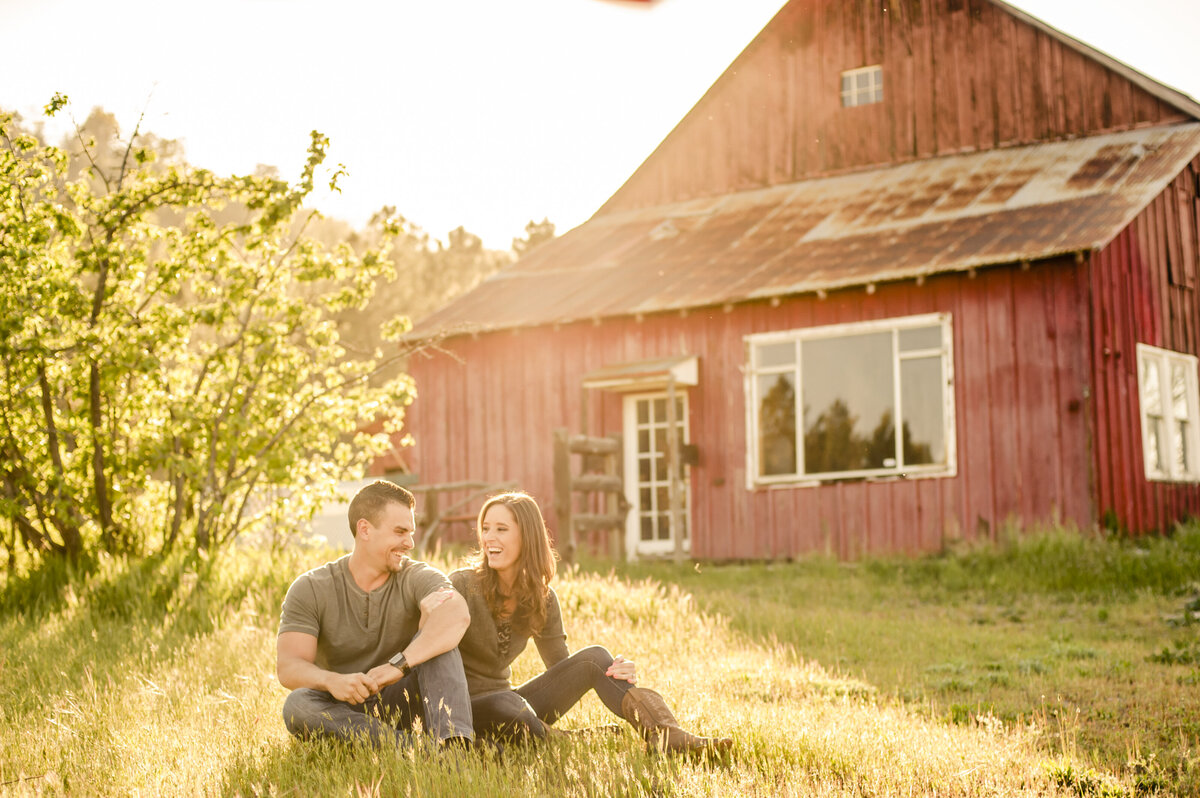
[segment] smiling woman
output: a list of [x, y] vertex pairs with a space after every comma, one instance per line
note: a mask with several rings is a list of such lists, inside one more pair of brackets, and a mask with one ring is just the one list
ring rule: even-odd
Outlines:
[[[650, 748], [675, 753], [725, 754], [732, 746], [732, 739], [699, 737], [682, 730], [661, 694], [637, 686], [635, 663], [596, 644], [569, 654], [558, 597], [549, 584], [556, 572], [556, 556], [539, 507], [529, 494], [514, 492], [491, 497], [480, 510], [478, 526], [479, 551], [473, 567], [452, 572], [451, 581], [467, 601], [472, 621], [459, 646], [468, 683], [476, 734], [510, 740], [541, 740], [558, 733], [552, 725], [592, 689], [611, 713], [626, 720], [641, 732]], [[532, 638], [548, 670], [514, 689], [511, 684], [511, 665]]]

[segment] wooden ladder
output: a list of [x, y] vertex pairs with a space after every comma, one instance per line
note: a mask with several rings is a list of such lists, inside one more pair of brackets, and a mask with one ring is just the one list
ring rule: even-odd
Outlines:
[[[554, 504], [559, 526], [560, 543], [565, 532], [567, 545], [561, 547], [564, 560], [569, 563], [574, 561], [578, 546], [579, 533], [609, 530], [608, 555], [616, 560], [624, 557], [625, 518], [631, 506], [625, 498], [622, 472], [622, 441], [620, 436], [596, 437], [569, 434], [566, 428], [554, 429]], [[577, 503], [587, 509], [597, 504], [591, 500], [598, 495], [603, 512], [576, 511]], [[572, 455], [582, 455], [578, 471], [572, 467]]]

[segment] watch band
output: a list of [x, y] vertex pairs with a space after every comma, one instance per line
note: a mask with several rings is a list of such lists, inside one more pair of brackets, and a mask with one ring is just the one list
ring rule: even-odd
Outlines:
[[402, 676], [406, 676], [411, 672], [412, 668], [407, 662], [406, 658], [402, 650], [389, 660], [389, 664], [397, 668], [401, 671]]

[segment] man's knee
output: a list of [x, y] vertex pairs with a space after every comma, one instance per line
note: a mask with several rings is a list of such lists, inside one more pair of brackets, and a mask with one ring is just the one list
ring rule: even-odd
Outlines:
[[465, 679], [461, 655], [459, 649], [455, 648], [433, 657], [415, 666], [414, 670], [423, 675], [448, 676], [454, 678]]
[[309, 688], [298, 688], [290, 693], [285, 700], [282, 713], [286, 728], [292, 734], [299, 737], [305, 737], [320, 727], [319, 718], [321, 712], [327, 708], [327, 701], [321, 701], [322, 697], [326, 695]]

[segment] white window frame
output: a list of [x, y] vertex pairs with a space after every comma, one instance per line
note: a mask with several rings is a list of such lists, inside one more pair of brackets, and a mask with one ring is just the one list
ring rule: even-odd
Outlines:
[[[840, 87], [841, 101], [843, 107], [855, 107], [883, 102], [883, 89], [882, 66], [878, 64], [842, 71]], [[864, 88], [858, 88], [858, 77], [866, 74], [869, 78], [868, 85]], [[846, 87], [849, 80], [850, 88]]]
[[[884, 480], [919, 477], [951, 477], [957, 474], [954, 370], [952, 317], [951, 313], [934, 313], [748, 335], [744, 337], [745, 354], [744, 389], [746, 400], [747, 459], [746, 464], [747, 488], [753, 489], [757, 487], [810, 485], [854, 479]], [[757, 346], [793, 341], [797, 348], [795, 360], [791, 367], [795, 381], [796, 459], [798, 472], [804, 470], [803, 430], [802, 425], [804, 392], [800, 374], [802, 365], [800, 343], [806, 340], [842, 337], [888, 331], [896, 335], [902, 330], [940, 325], [942, 329], [941, 346], [935, 349], [915, 350], [893, 355], [893, 406], [896, 410], [897, 441], [902, 441], [903, 417], [901, 397], [900, 362], [905, 359], [941, 356], [942, 369], [945, 463], [918, 465], [899, 464], [894, 468], [831, 472], [766, 475], [759, 474], [759, 417], [758, 374], [779, 373], [788, 367], [758, 367]]]
[[[1171, 482], [1200, 482], [1200, 386], [1198, 382], [1200, 359], [1194, 356], [1137, 342], [1137, 376], [1144, 470], [1147, 480]], [[1170, 370], [1173, 365], [1183, 365], [1186, 378], [1185, 388], [1188, 425], [1183, 447], [1189, 461], [1181, 470], [1172, 455], [1176, 448], [1177, 432], [1171, 399]], [[1143, 375], [1147, 361], [1154, 361], [1159, 367], [1159, 398], [1162, 406], [1159, 415], [1150, 414]], [[1158, 468], [1147, 449], [1150, 425], [1161, 422], [1166, 432], [1166, 469]]]

